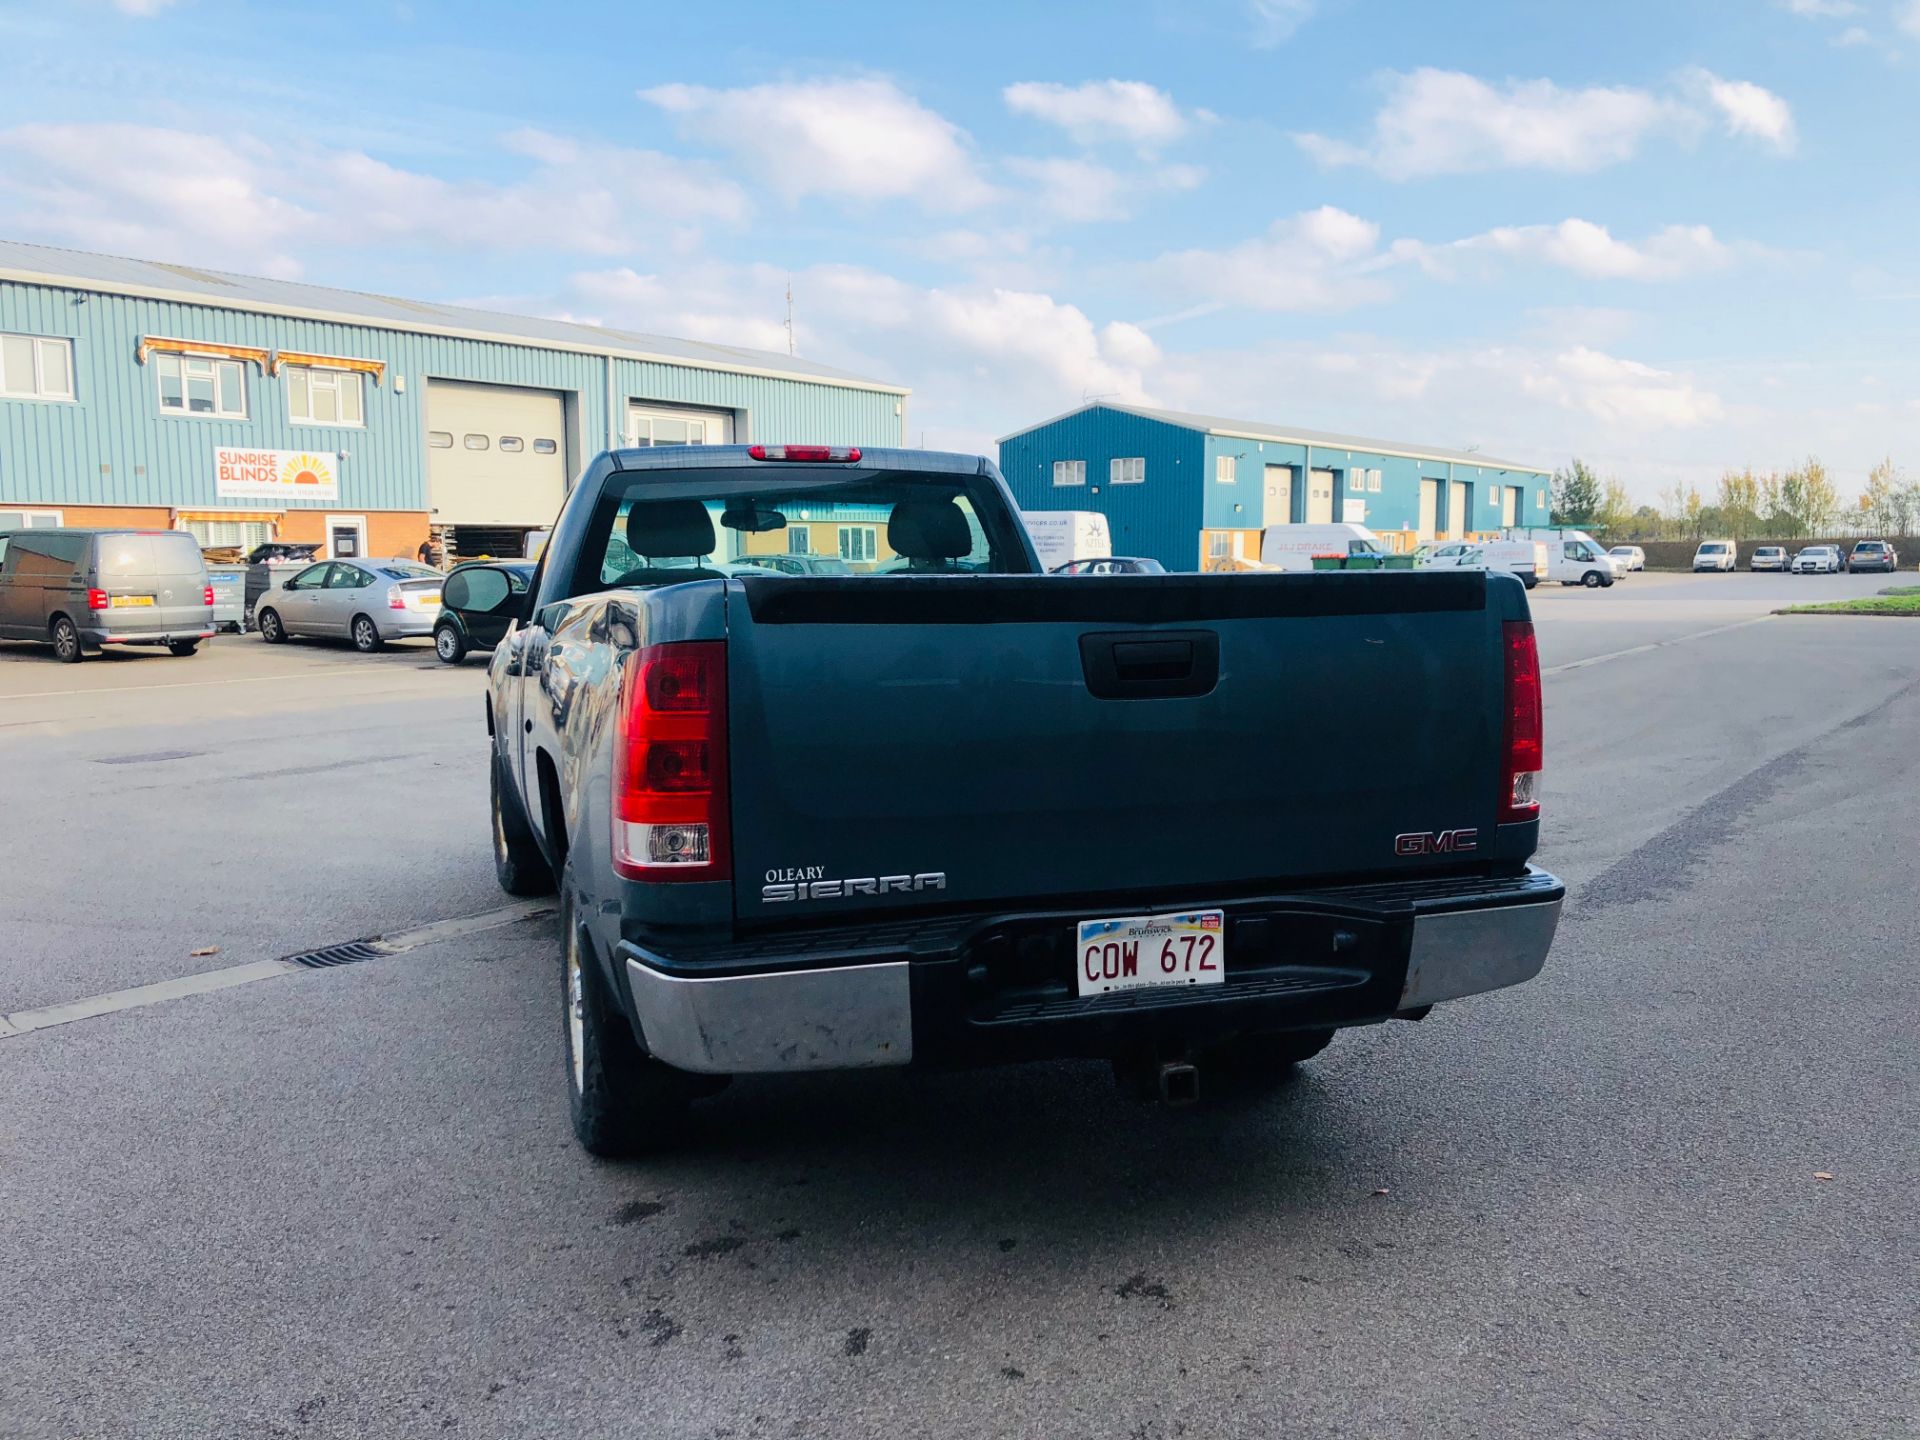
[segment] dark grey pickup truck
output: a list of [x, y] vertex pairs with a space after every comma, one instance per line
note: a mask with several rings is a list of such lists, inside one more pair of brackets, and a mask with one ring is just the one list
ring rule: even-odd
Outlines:
[[[613, 451], [588, 466], [559, 515], [520, 621], [493, 656], [488, 697], [495, 867], [509, 893], [560, 892], [567, 1071], [577, 1137], [596, 1154], [639, 1150], [674, 1136], [693, 1102], [740, 1073], [1097, 1056], [1149, 1092], [1191, 1100], [1209, 1069], [1270, 1078], [1323, 1048], [1339, 1027], [1423, 1017], [1434, 1003], [1526, 981], [1545, 963], [1565, 891], [1529, 861], [1538, 841], [1541, 681], [1524, 589], [1512, 577], [1482, 573], [1045, 576], [994, 465], [976, 457], [902, 450], [737, 446]], [[837, 556], [848, 573], [796, 575], [755, 561], [791, 555]]]

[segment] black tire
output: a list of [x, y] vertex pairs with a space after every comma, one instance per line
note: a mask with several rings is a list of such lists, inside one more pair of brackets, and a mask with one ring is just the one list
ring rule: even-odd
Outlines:
[[385, 642], [372, 618], [364, 614], [354, 615], [350, 622], [349, 631], [350, 640], [356, 650], [363, 654], [373, 654], [383, 649]]
[[605, 1158], [620, 1158], [663, 1148], [685, 1135], [690, 1103], [700, 1078], [685, 1075], [646, 1056], [635, 1038], [633, 1027], [612, 994], [589, 936], [575, 918], [570, 869], [563, 877], [561, 906], [561, 1012], [565, 1066], [571, 1124], [577, 1140], [589, 1153]]
[[1522, 576], [1524, 588], [1529, 592], [1536, 588], [1538, 581], [1537, 576]]
[[444, 624], [436, 628], [434, 636], [436, 656], [444, 663], [456, 666], [463, 661], [469, 650], [464, 639], [452, 625]]
[[1597, 571], [1586, 571], [1583, 576], [1580, 583], [1586, 588], [1598, 588], [1606, 583], [1605, 578]]
[[256, 626], [263, 641], [269, 644], [282, 644], [289, 638], [283, 623], [276, 611], [270, 608], [263, 608], [256, 611], [255, 618]]
[[177, 657], [188, 657], [193, 655], [197, 652], [199, 644], [198, 640], [175, 640], [168, 642], [167, 648], [171, 654]]
[[1241, 1035], [1229, 1042], [1212, 1058], [1230, 1080], [1259, 1085], [1283, 1084], [1297, 1075], [1300, 1063], [1324, 1051], [1337, 1033], [1334, 1029]]
[[58, 615], [52, 621], [49, 628], [49, 640], [53, 647], [55, 658], [62, 663], [73, 664], [79, 663], [85, 658], [83, 647], [74, 622], [66, 615]]
[[510, 788], [502, 783], [500, 759], [496, 753], [490, 766], [490, 783], [492, 846], [497, 882], [506, 893], [516, 896], [539, 896], [553, 893], [555, 886], [552, 869], [539, 847], [517, 797]]

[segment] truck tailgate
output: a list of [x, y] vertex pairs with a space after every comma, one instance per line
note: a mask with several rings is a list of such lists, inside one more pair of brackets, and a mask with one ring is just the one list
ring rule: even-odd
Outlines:
[[1518, 582], [1477, 572], [1394, 574], [1073, 578], [986, 576], [731, 581], [728, 586], [729, 750], [737, 918], [758, 925], [1030, 899], [1113, 904], [1118, 914], [1159, 897], [1202, 899], [1229, 887], [1430, 869], [1460, 858], [1396, 854], [1396, 835], [1493, 830], [1501, 755], [1502, 619], [1525, 616]]

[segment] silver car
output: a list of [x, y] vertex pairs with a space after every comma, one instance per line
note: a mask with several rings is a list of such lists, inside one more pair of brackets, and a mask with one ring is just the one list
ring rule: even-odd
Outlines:
[[440, 613], [443, 573], [415, 561], [398, 557], [321, 561], [295, 572], [282, 585], [263, 594], [255, 606], [254, 624], [265, 641], [278, 644], [292, 636], [313, 636], [349, 639], [363, 654], [377, 651], [390, 639], [430, 636]]

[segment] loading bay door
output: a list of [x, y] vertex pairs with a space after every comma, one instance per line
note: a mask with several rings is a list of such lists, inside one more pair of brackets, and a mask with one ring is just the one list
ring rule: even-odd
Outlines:
[[433, 524], [544, 527], [552, 524], [566, 495], [565, 408], [561, 392], [459, 381], [429, 380], [426, 400], [429, 490]]

